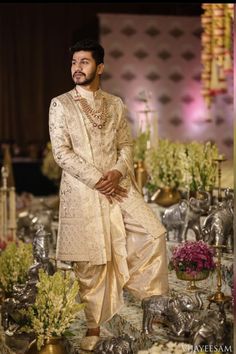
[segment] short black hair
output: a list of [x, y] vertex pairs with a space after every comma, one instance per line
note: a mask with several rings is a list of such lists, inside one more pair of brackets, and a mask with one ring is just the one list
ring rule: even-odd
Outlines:
[[70, 51], [72, 54], [78, 51], [88, 51], [92, 52], [92, 55], [97, 65], [101, 64], [99, 63], [104, 63], [104, 49], [96, 40], [92, 39], [84, 39], [77, 42], [72, 46], [70, 47]]

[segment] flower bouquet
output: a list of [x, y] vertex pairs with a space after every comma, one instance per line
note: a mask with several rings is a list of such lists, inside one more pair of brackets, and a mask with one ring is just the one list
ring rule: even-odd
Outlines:
[[217, 173], [217, 166], [215, 162], [219, 155], [218, 149], [216, 145], [210, 142], [202, 143], [194, 141], [190, 143], [182, 143], [169, 141], [168, 139], [160, 139], [156, 148], [152, 148], [146, 151], [145, 158], [145, 164], [153, 183], [160, 188], [169, 186], [173, 188], [186, 187], [191, 190], [211, 190], [215, 185]]
[[148, 128], [147, 130], [143, 132], [139, 132], [136, 139], [134, 141], [134, 149], [133, 147], [134, 155], [134, 162], [136, 163], [139, 161], [144, 161], [145, 157], [145, 154], [148, 147], [148, 141], [150, 141], [150, 131]]
[[212, 248], [206, 243], [200, 240], [201, 241], [187, 241], [175, 247], [173, 251], [171, 259], [169, 263], [169, 270], [175, 270], [178, 278], [182, 280], [188, 280], [192, 282], [190, 285], [189, 290], [193, 290], [197, 289], [195, 282], [197, 280], [201, 280], [206, 279], [209, 275], [209, 273], [214, 271], [216, 267], [214, 260], [214, 252]]
[[182, 171], [183, 170], [182, 166], [185, 156], [185, 151], [184, 144], [172, 142], [166, 139], [160, 139], [157, 146], [146, 151], [145, 160], [145, 164], [148, 172], [151, 178], [151, 182], [155, 185], [160, 188], [166, 187], [177, 188], [183, 184], [183, 179], [184, 177]]
[[78, 312], [84, 308], [84, 304], [78, 303], [76, 300], [78, 294], [79, 286], [77, 280], [73, 281], [70, 278], [70, 274], [67, 273], [66, 277], [59, 271], [56, 272], [51, 276], [46, 273], [41, 269], [39, 272], [39, 281], [37, 284], [37, 293], [35, 303], [26, 309], [21, 311], [24, 316], [29, 319], [25, 326], [21, 328], [21, 332], [31, 333], [32, 331], [36, 336], [36, 340], [31, 343], [29, 353], [34, 353], [53, 339], [61, 339], [61, 337], [69, 334], [68, 329], [73, 321], [77, 318]]
[[17, 244], [12, 242], [7, 245], [4, 251], [2, 251], [0, 258], [0, 289], [7, 295], [11, 294], [13, 290], [13, 286], [16, 284], [23, 284], [26, 282], [29, 268], [33, 263], [32, 244], [27, 244], [20, 241]]
[[219, 156], [219, 154], [217, 146], [208, 141], [205, 144], [194, 141], [186, 145], [186, 165], [185, 172], [187, 176], [187, 180], [186, 183], [190, 191], [195, 191], [200, 190], [211, 191], [214, 187], [216, 182], [217, 172], [217, 165], [215, 161]]
[[183, 164], [185, 156], [185, 151], [184, 144], [172, 142], [166, 139], [159, 139], [157, 146], [153, 147], [146, 151], [145, 158], [145, 163], [149, 177], [149, 185], [147, 185], [148, 190], [153, 191], [155, 185], [156, 193], [155, 192], [152, 197], [152, 200], [163, 207], [167, 207], [178, 202], [180, 198], [179, 188], [183, 185], [184, 180], [184, 176], [182, 171], [184, 170]]

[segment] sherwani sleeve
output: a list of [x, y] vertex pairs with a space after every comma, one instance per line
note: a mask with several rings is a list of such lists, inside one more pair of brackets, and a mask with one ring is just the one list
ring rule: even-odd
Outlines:
[[122, 176], [125, 177], [127, 173], [127, 161], [131, 162], [132, 165], [133, 157], [133, 141], [126, 117], [126, 108], [122, 101], [120, 99], [119, 104], [119, 117], [116, 135], [117, 141], [118, 155], [118, 159], [115, 165], [112, 169], [113, 170], [115, 169], [121, 172]]
[[56, 98], [51, 100], [49, 112], [49, 131], [52, 148], [53, 155], [56, 162], [61, 168], [74, 177], [92, 189], [102, 176], [102, 174], [95, 166], [80, 155], [74, 152], [69, 132], [67, 126], [66, 118], [66, 114], [69, 114], [64, 107], [60, 101]]

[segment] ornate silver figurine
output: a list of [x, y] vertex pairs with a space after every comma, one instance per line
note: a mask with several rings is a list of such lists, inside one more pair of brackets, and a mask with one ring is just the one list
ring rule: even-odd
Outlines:
[[203, 236], [203, 240], [211, 245], [222, 245], [227, 246], [227, 251], [232, 252], [234, 247], [233, 223], [234, 215], [234, 205], [233, 192], [229, 189], [225, 189], [225, 197], [223, 201], [213, 208], [213, 209], [203, 222], [202, 231]]
[[187, 237], [187, 233], [189, 229], [193, 230], [195, 234], [197, 240], [201, 240], [201, 232], [200, 217], [209, 209], [210, 203], [210, 193], [203, 191], [198, 191], [202, 198], [203, 199], [199, 199], [192, 197], [188, 200], [182, 200], [177, 204], [175, 204], [165, 210], [161, 217], [163, 223], [166, 228], [167, 232], [167, 238], [169, 241], [169, 234], [173, 229], [175, 238], [179, 242], [186, 241]]
[[135, 352], [133, 346], [135, 339], [127, 334], [123, 334], [117, 337], [113, 337], [102, 339], [98, 342], [94, 350], [94, 354], [135, 354]]
[[178, 341], [189, 341], [194, 345], [198, 345], [202, 344], [209, 345], [223, 345], [226, 331], [226, 316], [223, 307], [219, 307], [219, 311], [207, 310], [202, 311], [203, 304], [199, 293], [195, 292], [195, 301], [191, 296], [183, 294], [169, 296], [157, 295], [147, 298], [142, 301], [143, 315], [143, 332], [150, 335], [153, 331], [152, 325], [154, 320], [166, 325], [169, 329], [169, 338]]

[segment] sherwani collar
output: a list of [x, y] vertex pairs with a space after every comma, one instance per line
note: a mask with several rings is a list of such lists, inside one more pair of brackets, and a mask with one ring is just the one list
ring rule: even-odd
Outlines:
[[96, 91], [89, 91], [85, 89], [81, 86], [80, 85], [76, 85], [76, 90], [74, 88], [73, 93], [73, 97], [76, 101], [77, 97], [77, 95], [76, 91], [79, 92], [80, 95], [85, 98], [89, 100], [91, 100], [99, 98], [102, 96], [102, 92], [103, 92], [100, 88]]

